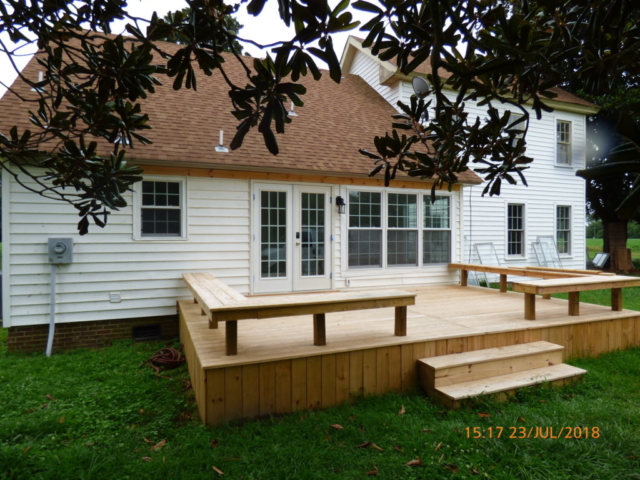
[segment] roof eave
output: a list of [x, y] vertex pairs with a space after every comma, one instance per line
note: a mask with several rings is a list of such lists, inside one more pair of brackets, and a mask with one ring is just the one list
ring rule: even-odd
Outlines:
[[[262, 173], [272, 173], [303, 175], [319, 176], [360, 179], [372, 178], [366, 173], [347, 173], [319, 170], [309, 170], [278, 168], [256, 167], [242, 165], [232, 166], [225, 164], [186, 162], [177, 162], [158, 160], [153, 160], [135, 159], [130, 162], [142, 167], [146, 166], [165, 167], [176, 167], [200, 169], [251, 172]], [[433, 183], [434, 180], [411, 177], [401, 178], [401, 180], [419, 184], [423, 182]], [[484, 182], [478, 176], [479, 182], [461, 181], [456, 183], [465, 186], [470, 186], [482, 184]]]

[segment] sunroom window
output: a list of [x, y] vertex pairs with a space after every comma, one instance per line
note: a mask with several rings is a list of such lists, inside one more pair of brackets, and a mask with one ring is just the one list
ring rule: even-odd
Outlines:
[[417, 195], [388, 193], [388, 215], [387, 244], [387, 266], [397, 266], [418, 265], [418, 256], [417, 201]]
[[421, 194], [397, 192], [370, 192], [350, 191], [348, 198], [348, 265], [349, 269], [415, 267], [449, 263], [451, 259], [452, 226], [451, 215], [451, 196], [438, 195], [432, 204], [430, 194]]
[[450, 263], [451, 239], [450, 204], [450, 198], [446, 196], [437, 196], [433, 203], [429, 195], [423, 195], [423, 229], [423, 264]]
[[382, 267], [382, 203], [381, 192], [350, 192], [348, 201], [349, 211], [348, 252], [348, 261], [349, 267]]

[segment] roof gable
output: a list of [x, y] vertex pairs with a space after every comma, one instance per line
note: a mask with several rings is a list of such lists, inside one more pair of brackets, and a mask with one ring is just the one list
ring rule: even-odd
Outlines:
[[[281, 150], [278, 156], [273, 156], [267, 151], [261, 134], [254, 128], [247, 135], [240, 149], [226, 153], [215, 152], [220, 130], [224, 130], [224, 143], [228, 147], [239, 123], [232, 114], [227, 85], [218, 71], [210, 77], [200, 74], [198, 80], [198, 91], [183, 89], [174, 92], [171, 78], [160, 78], [163, 84], [145, 100], [141, 101], [143, 112], [148, 113], [153, 129], [142, 133], [155, 143], [145, 146], [139, 145], [129, 150], [128, 157], [144, 164], [163, 164], [268, 171], [290, 171], [343, 176], [365, 177], [373, 167], [371, 160], [358, 152], [359, 148], [373, 149], [373, 138], [389, 130], [395, 109], [361, 78], [355, 75], [345, 74], [339, 85], [332, 81], [325, 70], [320, 81], [313, 81], [310, 77], [301, 79], [307, 87], [307, 94], [303, 96], [304, 107], [296, 107], [292, 123], [286, 125], [286, 134], [276, 136]], [[7, 93], [0, 101], [0, 132], [17, 125], [21, 128], [33, 128], [27, 117], [31, 106], [22, 102], [14, 95]], [[228, 54], [230, 58], [225, 67], [230, 78], [241, 85], [247, 83], [244, 69]], [[25, 83], [18, 79], [12, 87], [18, 93], [28, 98], [36, 96]], [[37, 78], [39, 67], [34, 57], [22, 72], [28, 78]], [[482, 183], [478, 176], [469, 171], [459, 175], [462, 183]], [[105, 140], [99, 139], [100, 154], [108, 154], [112, 147]], [[170, 50], [180, 48], [172, 44], [163, 44], [162, 49]], [[250, 64], [253, 59], [244, 57]]]
[[[432, 73], [432, 69], [428, 60], [419, 65], [411, 74], [405, 75], [400, 72], [394, 59], [387, 61], [381, 60], [372, 54], [370, 49], [362, 46], [364, 39], [359, 38], [354, 36], [350, 36], [347, 42], [341, 58], [341, 65], [344, 71], [349, 71], [356, 51], [361, 52], [378, 63], [381, 69], [388, 71], [387, 77], [387, 81], [398, 80], [410, 80], [415, 76], [425, 76]], [[549, 90], [558, 96], [553, 99], [544, 100], [548, 105], [555, 109], [569, 111], [576, 113], [581, 113], [586, 115], [598, 113], [599, 107], [592, 103], [568, 92], [558, 87], [554, 87]], [[440, 76], [445, 79], [451, 76], [450, 72], [443, 70]]]

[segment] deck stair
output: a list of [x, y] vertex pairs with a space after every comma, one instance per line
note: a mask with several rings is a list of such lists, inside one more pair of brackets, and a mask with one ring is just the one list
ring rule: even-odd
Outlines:
[[497, 400], [505, 399], [520, 388], [543, 383], [562, 384], [583, 375], [587, 371], [563, 363], [563, 346], [543, 341], [535, 342], [427, 358], [417, 360], [421, 385], [430, 396], [451, 409], [458, 408], [463, 400], [486, 395], [495, 395]]

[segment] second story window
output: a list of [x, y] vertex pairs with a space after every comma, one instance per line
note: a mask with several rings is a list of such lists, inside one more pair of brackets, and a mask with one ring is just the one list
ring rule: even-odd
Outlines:
[[571, 129], [571, 122], [568, 121], [558, 120], [556, 124], [556, 165], [570, 166], [572, 164], [571, 157], [571, 149], [572, 151], [571, 138], [572, 134]]

